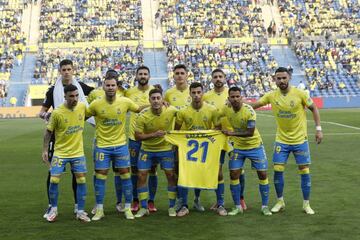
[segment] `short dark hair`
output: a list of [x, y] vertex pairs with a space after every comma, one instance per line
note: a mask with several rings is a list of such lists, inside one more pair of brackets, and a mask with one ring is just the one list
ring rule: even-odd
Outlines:
[[157, 93], [161, 93], [159, 94], [162, 95], [162, 90], [158, 88], [153, 88], [155, 89], [151, 89], [149, 92], [149, 97], [153, 94]]
[[72, 60], [68, 59], [65, 59], [61, 61], [59, 67], [60, 69], [62, 66], [69, 65], [73, 66], [73, 64]]
[[223, 74], [225, 77], [226, 75], [222, 69], [216, 68], [218, 69], [214, 69], [211, 74], [211, 76], [216, 73], [219, 72]]
[[291, 75], [290, 71], [285, 67], [280, 67], [276, 69], [275, 74], [278, 73], [285, 72], [290, 75]]
[[117, 71], [113, 69], [109, 69], [105, 74], [105, 79], [112, 78], [116, 79], [117, 81], [119, 76], [119, 75]]
[[187, 73], [188, 71], [186, 65], [182, 64], [178, 64], [173, 68], [173, 72], [174, 71], [178, 69], [184, 69]]
[[199, 82], [194, 82], [190, 84], [189, 89], [191, 92], [191, 89], [201, 87], [202, 91], [203, 89], [203, 85]]
[[106, 77], [105, 77], [103, 82], [105, 83], [105, 81], [110, 80], [115, 80], [116, 81], [116, 85], [119, 86], [119, 82], [117, 78], [113, 76], [108, 76]]
[[235, 86], [234, 86], [230, 88], [229, 87], [228, 93], [230, 96], [230, 92], [234, 92], [239, 91], [241, 95], [241, 89], [239, 87]]
[[150, 75], [150, 71], [149, 67], [148, 67], [144, 65], [139, 67], [136, 69], [136, 74], [141, 70], [146, 69]]
[[71, 84], [70, 84], [64, 87], [64, 93], [67, 94], [65, 93], [70, 92], [78, 90], [78, 89], [75, 85]]

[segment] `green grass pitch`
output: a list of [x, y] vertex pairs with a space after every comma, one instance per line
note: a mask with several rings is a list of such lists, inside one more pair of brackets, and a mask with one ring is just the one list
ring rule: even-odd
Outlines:
[[[0, 187], [1, 191], [0, 204], [0, 239], [62, 239], [175, 239], [343, 239], [360, 239], [360, 177], [358, 168], [360, 163], [360, 109], [343, 109], [341, 110], [322, 110], [321, 114], [324, 139], [322, 144], [316, 145], [314, 138], [315, 128], [310, 114], [308, 128], [312, 160], [311, 170], [312, 182], [311, 205], [316, 212], [314, 216], [307, 216], [302, 211], [302, 199], [299, 176], [292, 156], [286, 166], [285, 179], [285, 191], [286, 211], [269, 217], [261, 216], [260, 211], [260, 200], [256, 173], [250, 169], [250, 163], [246, 162], [246, 183], [245, 198], [249, 208], [244, 215], [232, 217], [220, 217], [208, 209], [204, 214], [193, 211], [186, 218], [171, 218], [167, 216], [167, 198], [164, 174], [159, 170], [159, 185], [155, 203], [159, 211], [145, 218], [129, 221], [115, 211], [115, 196], [112, 176], [108, 178], [105, 202], [105, 217], [102, 221], [86, 224], [76, 221], [73, 212], [73, 201], [69, 171], [63, 175], [60, 183], [59, 214], [57, 222], [49, 224], [42, 217], [47, 204], [45, 191], [46, 167], [41, 161], [41, 151], [44, 123], [38, 119], [0, 120], [0, 166], [1, 170]], [[268, 158], [271, 163], [273, 141], [275, 137], [275, 123], [270, 112], [258, 112], [257, 126], [263, 138]], [[93, 166], [91, 156], [91, 147], [94, 130], [88, 125], [85, 130], [84, 142], [88, 164], [88, 194], [86, 208], [89, 213], [94, 203], [92, 180]], [[229, 176], [226, 162], [224, 172], [226, 187], [225, 194], [226, 206], [229, 210], [233, 205], [229, 189]], [[211, 191], [203, 191], [201, 196], [203, 204], [208, 208], [215, 202], [215, 193]], [[270, 182], [270, 207], [274, 204], [276, 199], [272, 180], [273, 172], [270, 164], [269, 178]], [[193, 194], [191, 190], [189, 200], [192, 199]]]

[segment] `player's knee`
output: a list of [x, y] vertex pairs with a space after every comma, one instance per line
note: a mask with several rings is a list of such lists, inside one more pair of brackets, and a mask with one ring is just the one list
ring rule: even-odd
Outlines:
[[264, 180], [267, 179], [267, 172], [265, 171], [257, 171], [258, 177], [260, 180]]
[[146, 180], [148, 175], [148, 172], [146, 171], [138, 171], [137, 177], [138, 175], [138, 181]]
[[77, 177], [76, 180], [77, 184], [85, 184], [86, 183], [86, 179], [83, 175], [82, 177]]
[[157, 166], [155, 165], [153, 166], [152, 166], [149, 172], [150, 175], [157, 175]]
[[241, 173], [241, 169], [237, 170], [230, 170], [230, 176], [231, 180], [234, 180], [239, 179]]
[[219, 172], [218, 177], [218, 181], [220, 181], [218, 182], [223, 181], [224, 177], [223, 179], [223, 175], [222, 172]]
[[274, 171], [280, 172], [284, 172], [285, 168], [285, 166], [284, 165], [280, 165], [276, 164], [275, 166], [274, 164]]
[[57, 184], [59, 184], [60, 180], [60, 178], [59, 177], [51, 176], [50, 179], [50, 183]]

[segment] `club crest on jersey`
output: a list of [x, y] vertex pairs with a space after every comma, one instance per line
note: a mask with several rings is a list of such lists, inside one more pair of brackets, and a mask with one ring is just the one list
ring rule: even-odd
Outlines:
[[83, 117], [80, 113], [79, 116], [79, 120], [83, 120]]
[[66, 123], [68, 123], [68, 119], [65, 118], [64, 121]]
[[293, 107], [295, 106], [295, 104], [293, 100], [290, 101], [290, 106]]
[[203, 118], [204, 123], [205, 122], [209, 121], [208, 120], [208, 119], [205, 115]]
[[172, 97], [174, 98], [171, 100], [175, 102], [176, 101], [176, 97]]
[[120, 116], [121, 112], [120, 108], [117, 108], [117, 114], [119, 114]]

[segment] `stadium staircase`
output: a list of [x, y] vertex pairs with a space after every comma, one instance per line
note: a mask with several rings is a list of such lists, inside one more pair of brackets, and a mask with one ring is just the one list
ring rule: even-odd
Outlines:
[[305, 82], [305, 74], [301, 67], [299, 62], [295, 54], [290, 47], [286, 46], [271, 46], [271, 52], [279, 66], [288, 67], [290, 64], [293, 69], [292, 80], [292, 85], [297, 86], [302, 80], [304, 84]]
[[6, 106], [10, 106], [9, 99], [13, 96], [17, 98], [17, 106], [24, 106], [26, 94], [27, 92], [28, 86], [31, 82], [35, 68], [36, 58], [36, 54], [28, 53], [24, 55], [23, 63], [19, 66], [17, 65], [16, 64], [12, 70], [9, 82], [9, 89]]
[[164, 90], [168, 88], [167, 75], [168, 77], [167, 68], [167, 58], [165, 50], [149, 49], [145, 49], [144, 56], [144, 65], [148, 66], [150, 68], [151, 74], [151, 84], [160, 84]]

